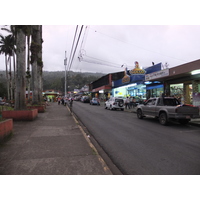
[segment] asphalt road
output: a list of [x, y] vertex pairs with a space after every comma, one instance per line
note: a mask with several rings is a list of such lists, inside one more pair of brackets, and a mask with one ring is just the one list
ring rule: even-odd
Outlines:
[[133, 113], [122, 111], [112, 111], [104, 109], [103, 105], [99, 106], [91, 105], [87, 104], [89, 103], [75, 102], [73, 104], [73, 111], [87, 128], [92, 136], [93, 135], [100, 145], [123, 174], [134, 175], [200, 175], [200, 131], [199, 127], [188, 125], [183, 126], [177, 123], [172, 123], [168, 126], [162, 126], [156, 119], [150, 118], [146, 118], [142, 120], [138, 119], [135, 113]]

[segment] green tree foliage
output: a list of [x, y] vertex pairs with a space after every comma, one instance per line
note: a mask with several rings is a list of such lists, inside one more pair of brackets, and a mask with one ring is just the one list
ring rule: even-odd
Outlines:
[[[75, 89], [79, 89], [88, 84], [96, 80], [105, 74], [97, 73], [82, 73], [74, 72], [70, 71], [67, 77], [67, 83], [68, 91], [72, 91]], [[63, 71], [53, 72], [48, 72], [44, 71], [43, 76], [43, 89], [44, 91], [49, 89], [58, 90], [64, 92], [65, 76]]]

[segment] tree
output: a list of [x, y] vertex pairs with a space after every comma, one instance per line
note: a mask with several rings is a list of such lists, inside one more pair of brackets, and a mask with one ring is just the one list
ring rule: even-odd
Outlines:
[[21, 110], [26, 109], [26, 104], [25, 100], [26, 98], [25, 94], [26, 90], [26, 86], [25, 83], [26, 83], [25, 79], [26, 63], [25, 65], [26, 55], [26, 37], [24, 32], [25, 28], [25, 26], [16, 25], [15, 27], [16, 29], [16, 55], [17, 59], [16, 76], [16, 85], [15, 104], [15, 110]]
[[27, 65], [26, 78], [27, 82], [28, 96], [28, 101], [30, 101], [30, 86], [31, 80], [30, 82], [31, 77], [30, 66], [30, 43], [32, 31], [32, 27], [31, 25], [27, 25], [26, 27], [25, 34], [27, 38]]
[[42, 58], [42, 33], [41, 35], [42, 30], [42, 26], [38, 25], [33, 25], [32, 28], [32, 34], [31, 51], [31, 55], [32, 73], [32, 88], [33, 92], [32, 99], [32, 104], [40, 104], [42, 100], [42, 69], [43, 65]]
[[[0, 54], [5, 54], [5, 61], [6, 69], [7, 87], [7, 97], [9, 100], [13, 99], [13, 91], [14, 85], [12, 75], [11, 57], [13, 57], [13, 61], [14, 71], [15, 73], [15, 40], [14, 35], [11, 34], [7, 36], [0, 35]], [[9, 73], [8, 70], [8, 65], [9, 67]], [[14, 76], [15, 78], [15, 75]]]
[[43, 41], [42, 36], [42, 25], [40, 25], [39, 28], [39, 40], [41, 48], [40, 49], [38, 53], [38, 58], [37, 62], [38, 66], [38, 73], [39, 89], [39, 102], [41, 103], [43, 99], [42, 95], [43, 89], [43, 67], [42, 52], [42, 45]]

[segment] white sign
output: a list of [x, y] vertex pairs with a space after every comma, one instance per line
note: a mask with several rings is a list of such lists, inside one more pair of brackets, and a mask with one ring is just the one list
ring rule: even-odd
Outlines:
[[163, 77], [168, 76], [169, 76], [169, 69], [165, 69], [160, 71], [159, 71], [148, 74], [145, 75], [145, 81], [153, 80], [154, 79]]

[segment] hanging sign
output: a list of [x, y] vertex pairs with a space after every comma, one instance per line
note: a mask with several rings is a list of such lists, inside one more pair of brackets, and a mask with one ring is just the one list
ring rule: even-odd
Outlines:
[[124, 77], [122, 79], [122, 83], [129, 83], [130, 81], [130, 77], [127, 73], [127, 68], [125, 68], [124, 75]]

